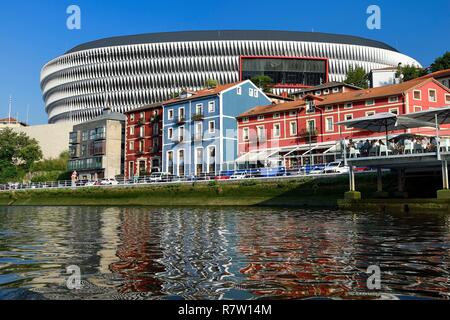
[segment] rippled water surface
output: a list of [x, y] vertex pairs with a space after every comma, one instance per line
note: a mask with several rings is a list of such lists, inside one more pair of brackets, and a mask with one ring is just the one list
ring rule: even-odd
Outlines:
[[[296, 299], [318, 297], [366, 299], [415, 297], [448, 299], [450, 295], [450, 217], [443, 215], [399, 216], [291, 209], [232, 208], [184, 209], [116, 208], [58, 208], [35, 207], [31, 208], [0, 208], [0, 299], [269, 299]], [[78, 265], [82, 273], [82, 289], [68, 290], [66, 267]], [[368, 290], [366, 269], [371, 265], [378, 265], [381, 269], [381, 290]]]

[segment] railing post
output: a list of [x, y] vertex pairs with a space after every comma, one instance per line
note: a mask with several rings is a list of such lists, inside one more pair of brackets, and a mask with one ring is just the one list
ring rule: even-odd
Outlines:
[[382, 172], [381, 168], [377, 168], [377, 192], [381, 193], [383, 191], [382, 180]]
[[345, 192], [345, 199], [354, 201], [355, 200], [361, 200], [361, 193], [356, 191], [354, 169], [353, 165], [350, 165], [349, 168], [349, 190], [346, 194]]
[[443, 184], [443, 188], [444, 190], [448, 190], [449, 188], [448, 171], [448, 162], [449, 161], [445, 160], [443, 161], [442, 162], [442, 172]]
[[352, 165], [350, 165], [349, 170], [349, 191], [354, 192], [356, 190], [355, 186], [354, 169]]

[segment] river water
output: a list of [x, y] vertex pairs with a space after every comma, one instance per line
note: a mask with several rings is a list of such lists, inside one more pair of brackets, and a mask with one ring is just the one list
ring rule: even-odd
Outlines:
[[[335, 299], [371, 299], [450, 298], [450, 215], [401, 216], [319, 210], [259, 208], [183, 208], [179, 209], [74, 207], [27, 207], [23, 208], [0, 208], [0, 299], [298, 299], [324, 297]], [[68, 289], [67, 282], [76, 284], [77, 272], [71, 276], [66, 272], [69, 266], [79, 267], [82, 284], [75, 289]], [[374, 286], [377, 274], [366, 273], [371, 265], [380, 270], [380, 287]]]

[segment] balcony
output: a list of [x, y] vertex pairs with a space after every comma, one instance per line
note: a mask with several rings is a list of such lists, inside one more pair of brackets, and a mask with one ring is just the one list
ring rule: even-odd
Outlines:
[[183, 117], [179, 117], [177, 120], [176, 124], [179, 125], [184, 125], [186, 123], [186, 119]]
[[70, 144], [74, 145], [75, 144], [80, 144], [81, 142], [80, 136], [77, 132], [74, 132], [70, 133], [70, 135], [69, 140]]
[[162, 118], [158, 115], [156, 115], [152, 117], [150, 121], [152, 122], [150, 123], [158, 123], [161, 119]]
[[138, 126], [144, 126], [145, 124], [145, 119], [139, 119], [137, 123]]
[[137, 139], [140, 140], [144, 140], [145, 138], [145, 136], [143, 135], [138, 135]]
[[139, 156], [143, 156], [145, 154], [143, 150], [138, 150], [137, 152], [136, 150], [136, 155]]
[[315, 129], [309, 129], [311, 130], [304, 129], [299, 133], [299, 137], [303, 138], [316, 137], [318, 136], [318, 132], [317, 128], [313, 128]]
[[94, 153], [92, 153], [96, 156], [98, 156], [105, 155], [106, 153], [104, 149], [100, 149], [98, 150], [94, 150]]
[[97, 141], [102, 140], [106, 140], [106, 133], [99, 133], [95, 135], [94, 135], [92, 140]]
[[192, 117], [192, 119], [194, 122], [203, 121], [204, 119], [204, 115], [202, 114], [194, 114]]

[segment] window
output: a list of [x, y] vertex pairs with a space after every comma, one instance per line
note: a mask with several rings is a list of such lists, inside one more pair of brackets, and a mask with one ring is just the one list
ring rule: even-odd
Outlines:
[[168, 111], [168, 120], [173, 120], [174, 118], [174, 113], [173, 109], [169, 110]]
[[244, 123], [248, 123], [249, 121], [249, 117], [244, 117], [242, 121]]
[[446, 94], [445, 97], [445, 102], [446, 104], [450, 104], [450, 94]]
[[242, 87], [237, 87], [237, 93], [238, 95], [242, 95]]
[[293, 117], [297, 115], [297, 112], [295, 111], [290, 111], [289, 114], [290, 117]]
[[253, 97], [253, 90], [254, 92], [253, 88], [250, 88], [249, 91], [249, 96]]
[[325, 107], [325, 111], [328, 112], [329, 112], [333, 111], [333, 106], [331, 105], [329, 105]]
[[366, 118], [367, 117], [375, 115], [377, 113], [374, 111], [369, 111], [367, 112], [366, 112], [365, 116], [366, 114]]
[[279, 119], [280, 117], [280, 113], [277, 113], [273, 114], [273, 119]]
[[216, 171], [215, 169], [216, 155], [216, 150], [214, 146], [210, 146], [208, 149], [208, 173], [212, 173]]
[[389, 103], [397, 103], [399, 100], [397, 96], [392, 96], [394, 97], [389, 97]]
[[265, 138], [265, 130], [264, 126], [258, 126], [257, 129], [257, 136], [258, 140], [264, 140]]
[[328, 95], [330, 93], [329, 89], [326, 89], [323, 91], [324, 95]]
[[185, 169], [184, 164], [185, 158], [185, 154], [184, 150], [179, 150], [178, 153], [178, 175], [180, 176], [184, 176], [185, 174]]
[[254, 92], [254, 97], [257, 98], [259, 97], [259, 93], [258, 89], [255, 89]]
[[209, 101], [208, 108], [208, 112], [210, 113], [214, 113], [215, 111], [215, 103], [216, 102], [212, 101], [210, 103]]
[[140, 127], [140, 132], [139, 133], [141, 134], [138, 136], [142, 138], [145, 137], [145, 127]]
[[130, 128], [130, 134], [132, 137], [135, 133], [135, 127], [133, 126], [131, 127]]
[[315, 122], [315, 120], [309, 120], [306, 122], [306, 126], [307, 132], [314, 133], [315, 133], [316, 129]]
[[347, 103], [344, 105], [344, 109], [351, 109], [353, 106], [353, 104], [351, 103]]
[[130, 141], [129, 146], [130, 151], [134, 151], [134, 141]]
[[337, 87], [336, 87], [332, 89], [333, 94], [334, 93], [338, 93], [339, 92], [339, 88]]
[[215, 121], [210, 121], [209, 124], [209, 133], [215, 133]]
[[173, 165], [174, 155], [173, 151], [169, 151], [168, 153], [167, 151], [167, 172], [170, 174], [174, 174], [174, 167]]
[[203, 114], [203, 104], [197, 104], [196, 107], [196, 114], [199, 115]]
[[88, 141], [89, 137], [88, 133], [87, 131], [83, 131], [82, 134], [82, 141]]
[[181, 120], [185, 119], [185, 110], [183, 106], [182, 109], [181, 107], [178, 111], [178, 115], [180, 121]]
[[429, 89], [429, 102], [437, 102], [436, 91], [437, 90], [431, 89]]
[[185, 153], [183, 149], [182, 149], [178, 151], [178, 157], [179, 163], [184, 163], [185, 159]]
[[202, 174], [203, 172], [203, 148], [197, 148], [196, 151], [196, 170], [195, 174], [198, 175]]
[[320, 96], [321, 95], [321, 91], [315, 91], [315, 95]]
[[140, 141], [139, 144], [139, 152], [143, 152], [144, 150], [144, 141]]
[[421, 91], [419, 90], [414, 90], [413, 93], [413, 99], [415, 100], [419, 100], [423, 99], [421, 97]]
[[[353, 115], [351, 114], [347, 114], [346, 116], [345, 114], [345, 119], [346, 121], [351, 120], [353, 119]], [[344, 127], [348, 130], [350, 130], [352, 129], [348, 127]]]
[[249, 128], [243, 128], [243, 134], [242, 136], [244, 141], [248, 141], [249, 139]]
[[179, 141], [179, 142], [183, 142], [184, 141], [185, 127], [183, 126], [181, 126], [178, 131]]
[[278, 138], [281, 136], [281, 132], [280, 125], [281, 124], [277, 123], [273, 125], [273, 137]]
[[315, 113], [315, 109], [314, 102], [312, 101], [307, 101], [306, 104], [306, 113]]
[[397, 115], [399, 114], [399, 112], [398, 108], [393, 108], [395, 109], [390, 109], [389, 112], [390, 112]]
[[263, 121], [265, 119], [264, 115], [259, 115], [257, 118], [258, 121]]
[[145, 112], [141, 112], [140, 115], [140, 119], [144, 119], [145, 117]]
[[135, 162], [131, 161], [129, 163], [129, 177], [134, 177], [135, 174], [134, 169], [134, 163]]
[[333, 117], [327, 117], [325, 120], [326, 127], [326, 131], [329, 132], [333, 132], [334, 130], [334, 121]]
[[173, 128], [168, 128], [168, 139], [171, 140], [173, 139]]
[[373, 99], [369, 99], [371, 100], [366, 100], [365, 103], [366, 106], [371, 106], [375, 105], [375, 100]]
[[420, 106], [414, 106], [414, 112], [418, 112], [422, 111], [422, 107]]
[[130, 121], [135, 121], [135, 116], [136, 115], [132, 114], [130, 116]]
[[290, 123], [290, 135], [292, 136], [296, 136], [297, 134], [297, 122], [293, 121], [291, 122]]
[[197, 122], [195, 125], [195, 134], [197, 138], [201, 137], [203, 130], [203, 123], [201, 122]]

